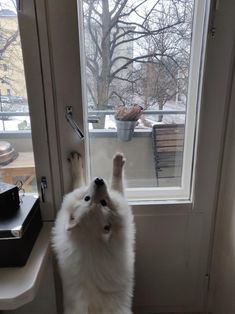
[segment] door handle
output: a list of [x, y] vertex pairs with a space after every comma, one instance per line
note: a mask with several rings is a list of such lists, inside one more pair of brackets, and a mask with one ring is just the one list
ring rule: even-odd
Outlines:
[[76, 122], [73, 118], [72, 110], [72, 106], [66, 106], [66, 111], [65, 115], [66, 119], [75, 132], [79, 137], [81, 139], [85, 138], [83, 133]]

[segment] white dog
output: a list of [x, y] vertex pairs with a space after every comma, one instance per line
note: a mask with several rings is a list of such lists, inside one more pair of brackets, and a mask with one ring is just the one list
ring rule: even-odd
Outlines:
[[56, 220], [52, 238], [53, 247], [57, 257], [63, 285], [65, 314], [131, 314], [131, 304], [133, 288], [134, 266], [134, 237], [135, 231], [132, 212], [124, 196], [123, 177], [123, 166], [125, 162], [122, 154], [118, 153], [113, 157], [113, 173], [110, 191], [102, 178], [95, 178], [88, 187], [83, 185], [82, 162], [78, 154], [74, 153], [70, 158], [74, 191], [66, 195]]

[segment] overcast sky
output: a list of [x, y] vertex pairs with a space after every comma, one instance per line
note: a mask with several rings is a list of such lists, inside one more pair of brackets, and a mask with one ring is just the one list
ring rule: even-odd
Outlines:
[[15, 10], [16, 6], [16, 1], [14, 0], [0, 0], [0, 9], [9, 9], [15, 11], [17, 10]]

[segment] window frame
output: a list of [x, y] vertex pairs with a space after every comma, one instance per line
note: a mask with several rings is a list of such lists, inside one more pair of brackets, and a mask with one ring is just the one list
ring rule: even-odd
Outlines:
[[[25, 75], [28, 100], [31, 125], [31, 133], [33, 145], [33, 149], [35, 164], [35, 168], [38, 191], [41, 198], [41, 208], [43, 220], [49, 221], [54, 219], [56, 211], [56, 205], [62, 200], [55, 197], [55, 185], [53, 184], [52, 165], [56, 158], [51, 159], [51, 149], [48, 137], [48, 123], [47, 119], [48, 111], [46, 108], [45, 97], [45, 79], [42, 74], [42, 56], [40, 47], [36, 4], [35, 1], [20, 0], [22, 1], [17, 1], [17, 9], [19, 28], [21, 40], [23, 58]], [[45, 192], [45, 201], [43, 201], [41, 186], [41, 179], [44, 175], [46, 178], [47, 186]], [[57, 195], [61, 195], [60, 191]], [[53, 124], [52, 119], [50, 124]]]

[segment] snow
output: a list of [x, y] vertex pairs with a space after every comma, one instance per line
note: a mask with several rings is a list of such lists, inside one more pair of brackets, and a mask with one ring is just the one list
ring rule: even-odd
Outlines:
[[23, 122], [24, 121], [26, 121], [27, 127], [26, 129], [30, 129], [30, 120], [29, 116], [20, 116], [16, 117], [10, 117], [6, 120], [0, 120], [0, 131], [20, 131], [19, 128], [19, 124]]
[[[25, 121], [26, 128], [24, 129], [30, 129], [30, 117], [26, 115], [27, 116], [12, 116], [5, 120], [0, 120], [0, 131], [20, 131], [19, 124]], [[159, 123], [173, 124], [180, 123], [184, 123], [185, 119], [185, 114], [163, 114], [163, 120]], [[165, 104], [164, 109], [165, 110], [185, 110], [185, 104], [181, 103], [176, 104], [176, 103], [172, 101]], [[114, 115], [108, 115], [106, 116], [105, 125], [105, 129], [116, 129], [116, 125], [114, 117]], [[145, 117], [151, 124], [157, 123], [158, 117], [158, 115], [152, 114], [148, 115], [145, 115]], [[155, 106], [151, 108], [148, 109], [153, 110], [157, 110], [159, 106]], [[138, 126], [138, 128], [145, 128], [140, 122]], [[89, 129], [93, 128], [91, 122], [89, 125]]]

